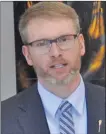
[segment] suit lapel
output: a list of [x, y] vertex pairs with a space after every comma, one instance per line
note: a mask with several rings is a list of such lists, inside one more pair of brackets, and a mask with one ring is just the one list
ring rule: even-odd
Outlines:
[[97, 134], [98, 132], [98, 122], [100, 118], [99, 119], [98, 112], [98, 105], [96, 104], [96, 100], [94, 96], [95, 95], [96, 97], [95, 92], [94, 90], [96, 90], [91, 88], [93, 87], [89, 87], [89, 83], [88, 86], [86, 83], [85, 85], [85, 90], [86, 88], [85, 93], [86, 97], [87, 111], [87, 134]]
[[33, 88], [26, 90], [28, 91], [24, 91], [27, 92], [22, 96], [20, 97], [23, 98], [19, 101], [21, 101], [19, 106], [20, 112], [20, 116], [19, 114], [18, 121], [20, 126], [24, 132], [26, 134], [50, 134], [46, 119], [44, 109], [39, 95], [37, 91], [37, 86], [36, 86], [32, 87]]

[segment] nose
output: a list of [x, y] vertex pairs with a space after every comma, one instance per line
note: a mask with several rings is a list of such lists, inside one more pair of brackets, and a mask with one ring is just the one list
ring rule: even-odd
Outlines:
[[55, 57], [56, 58], [61, 56], [62, 54], [62, 53], [59, 47], [56, 43], [57, 42], [53, 42], [51, 45], [50, 49], [49, 54], [51, 57]]

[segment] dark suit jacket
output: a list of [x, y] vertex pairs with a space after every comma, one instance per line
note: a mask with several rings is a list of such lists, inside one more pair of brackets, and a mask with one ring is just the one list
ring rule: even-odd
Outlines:
[[[31, 89], [26, 89], [26, 90], [13, 97], [8, 99], [8, 100], [2, 102], [1, 122], [1, 126], [2, 134], [50, 134], [50, 133], [46, 119], [44, 110], [41, 99], [38, 93], [37, 89], [37, 85], [35, 85], [30, 88]], [[91, 84], [85, 84], [86, 95], [87, 111], [87, 134], [105, 134], [105, 91], [102, 87]], [[98, 121], [101, 120], [102, 120], [101, 129], [100, 133], [98, 133], [98, 127], [99, 129]]]

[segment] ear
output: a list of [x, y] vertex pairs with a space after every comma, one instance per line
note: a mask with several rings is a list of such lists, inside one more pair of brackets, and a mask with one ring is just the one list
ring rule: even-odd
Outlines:
[[80, 34], [78, 38], [79, 39], [80, 51], [81, 56], [83, 56], [85, 53], [85, 43], [83, 34]]
[[24, 45], [23, 47], [22, 45], [22, 52], [28, 64], [28, 65], [32, 66], [33, 64], [31, 57], [31, 55], [29, 51], [29, 47]]

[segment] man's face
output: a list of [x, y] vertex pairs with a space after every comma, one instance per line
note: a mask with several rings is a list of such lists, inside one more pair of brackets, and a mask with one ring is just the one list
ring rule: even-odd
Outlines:
[[[83, 56], [85, 52], [84, 41], [83, 37], [81, 34], [76, 38], [75, 39], [71, 49], [63, 50], [62, 50], [53, 42], [49, 52], [44, 54], [40, 54], [36, 49], [36, 47], [30, 46], [23, 46], [22, 50], [27, 62], [30, 66], [33, 66], [36, 72], [39, 79], [45, 80], [52, 84], [55, 83], [55, 84], [62, 83], [66, 83], [71, 81], [78, 73], [80, 69], [81, 61], [81, 56]], [[34, 19], [29, 22], [27, 29], [28, 42], [31, 42], [36, 40], [47, 39], [54, 39], [64, 35], [77, 34], [75, 28], [71, 19], [66, 19], [62, 18], [60, 19], [54, 19], [50, 20], [44, 19]]]

